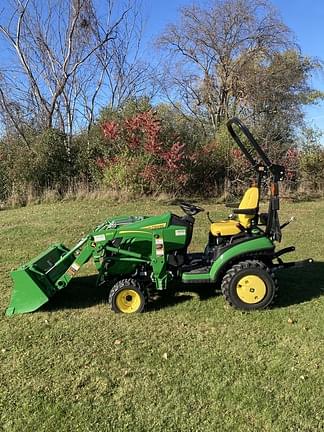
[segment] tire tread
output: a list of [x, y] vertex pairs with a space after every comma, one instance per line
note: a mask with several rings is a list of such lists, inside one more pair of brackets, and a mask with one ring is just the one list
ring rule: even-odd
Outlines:
[[142, 289], [142, 288], [139, 283], [139, 282], [132, 278], [126, 278], [118, 281], [114, 284], [110, 291], [109, 295], [108, 302], [114, 312], [119, 312], [114, 309], [113, 300], [115, 296], [119, 291], [125, 287], [132, 287], [140, 291], [144, 298], [144, 307], [142, 311], [144, 311], [146, 304], [147, 306], [148, 296], [146, 290]]
[[[250, 268], [257, 268], [262, 270], [268, 273], [273, 282], [274, 286], [274, 293], [269, 303], [259, 309], [262, 309], [271, 306], [277, 296], [278, 291], [279, 287], [278, 285], [278, 281], [273, 270], [267, 266], [264, 262], [257, 260], [251, 259], [246, 260], [233, 265], [225, 274], [222, 280], [221, 286], [221, 290], [223, 295], [228, 303], [233, 307], [237, 309], [242, 309], [232, 301], [230, 290], [230, 284], [232, 280], [240, 271], [249, 269]], [[252, 308], [246, 308], [250, 310], [254, 308]]]

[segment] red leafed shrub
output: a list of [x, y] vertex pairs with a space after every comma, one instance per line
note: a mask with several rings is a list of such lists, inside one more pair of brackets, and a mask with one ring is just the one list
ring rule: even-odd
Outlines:
[[124, 137], [130, 150], [139, 150], [140, 148], [154, 155], [159, 155], [161, 151], [161, 143], [159, 138], [160, 128], [160, 122], [156, 119], [151, 111], [146, 111], [148, 112], [139, 113], [125, 120], [121, 126], [124, 130]]
[[202, 195], [210, 195], [222, 189], [225, 175], [225, 150], [223, 145], [216, 140], [211, 140], [194, 151], [188, 156], [188, 162], [189, 168], [187, 171], [189, 177], [188, 182], [190, 189]]
[[96, 160], [96, 164], [99, 169], [102, 170], [107, 166], [107, 161], [102, 157], [98, 157]]
[[229, 158], [229, 162], [228, 166], [229, 174], [231, 180], [242, 179], [240, 178], [244, 179], [247, 171], [250, 171], [251, 167], [250, 163], [247, 160], [239, 148], [232, 148], [230, 149]]
[[144, 181], [151, 183], [156, 181], [158, 179], [159, 173], [159, 167], [155, 165], [151, 164], [147, 165], [146, 165], [143, 170], [140, 174]]
[[118, 189], [126, 188], [146, 193], [161, 191], [176, 192], [185, 186], [189, 177], [186, 171], [186, 161], [185, 144], [180, 142], [175, 136], [173, 141], [164, 137], [160, 121], [151, 110], [145, 112], [137, 113], [127, 118], [122, 118], [119, 122], [111, 121], [103, 123], [102, 131], [107, 143], [108, 150], [119, 156], [116, 160], [111, 156], [97, 160], [97, 166], [104, 171], [104, 177], [109, 184]]
[[118, 124], [114, 121], [108, 121], [110, 122], [105, 122], [102, 126], [102, 130], [105, 138], [112, 140], [115, 140], [118, 136]]
[[293, 182], [297, 180], [299, 168], [300, 152], [297, 148], [289, 148], [287, 151], [285, 156], [282, 162], [286, 169], [286, 179], [291, 182]]
[[181, 142], [175, 142], [168, 151], [167, 151], [161, 155], [166, 164], [169, 169], [178, 169], [181, 165], [182, 167], [185, 154], [184, 156], [184, 149], [185, 145], [180, 143]]

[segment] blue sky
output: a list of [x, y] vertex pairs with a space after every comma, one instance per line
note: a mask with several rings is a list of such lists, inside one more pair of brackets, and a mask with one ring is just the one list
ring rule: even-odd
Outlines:
[[[289, 26], [294, 33], [297, 41], [305, 55], [309, 55], [324, 60], [324, 0], [272, 0], [272, 3], [276, 6], [280, 13], [284, 22]], [[194, 0], [142, 0], [143, 4], [144, 13], [146, 17], [145, 38], [149, 42], [147, 52], [150, 55], [153, 50], [151, 42], [160, 34], [168, 23], [176, 21], [178, 16], [178, 11], [181, 6], [191, 4]], [[316, 106], [306, 108], [306, 119], [311, 125], [321, 129], [324, 133], [324, 102]], [[324, 91], [324, 73], [318, 73], [312, 77], [311, 82], [314, 88]], [[9, 61], [8, 53], [4, 51], [3, 47], [0, 39], [0, 46], [2, 53], [2, 61]], [[36, 0], [41, 4], [42, 0]], [[324, 134], [322, 141], [324, 145]], [[199, 0], [203, 3], [206, 0]], [[1, 4], [5, 0], [0, 0]], [[4, 13], [6, 12], [6, 8], [4, 8]]]
[[[309, 55], [324, 60], [324, 0], [272, 0], [272, 2], [277, 8], [283, 20], [291, 29], [294, 33], [297, 41], [305, 55]], [[178, 11], [181, 6], [193, 3], [189, 0], [143, 0], [147, 18], [146, 30], [152, 39], [160, 33], [168, 23], [176, 20], [178, 15]], [[321, 105], [306, 108], [306, 117], [308, 122], [324, 131], [324, 103], [319, 104]], [[324, 74], [317, 73], [313, 76], [311, 81], [313, 86], [318, 89], [324, 91]]]

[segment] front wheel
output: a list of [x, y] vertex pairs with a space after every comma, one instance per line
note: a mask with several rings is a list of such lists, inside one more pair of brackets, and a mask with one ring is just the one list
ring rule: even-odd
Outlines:
[[122, 279], [115, 284], [112, 288], [109, 295], [109, 303], [113, 311], [117, 313], [124, 313], [128, 314], [144, 312], [143, 311], [147, 302], [146, 292], [142, 290], [138, 282], [134, 279]]
[[263, 309], [269, 306], [274, 300], [278, 287], [277, 279], [274, 274], [263, 262], [255, 260], [246, 260], [234, 265], [226, 272], [221, 285], [222, 292], [226, 300], [235, 308], [243, 310], [250, 310]]

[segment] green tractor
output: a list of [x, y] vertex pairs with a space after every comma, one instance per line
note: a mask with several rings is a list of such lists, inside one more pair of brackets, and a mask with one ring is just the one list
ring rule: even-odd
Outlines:
[[[179, 201], [183, 216], [168, 212], [159, 216], [121, 216], [107, 219], [81, 240], [70, 250], [61, 244], [54, 245], [37, 257], [12, 272], [14, 286], [10, 304], [5, 314], [9, 315], [34, 311], [44, 304], [57, 292], [66, 287], [82, 266], [92, 258], [98, 271], [97, 284], [106, 286], [112, 311], [122, 313], [135, 313], [143, 311], [152, 292], [164, 290], [180, 284], [212, 284], [215, 288], [220, 287], [226, 300], [234, 307], [243, 310], [253, 310], [267, 308], [274, 300], [278, 287], [275, 274], [278, 269], [311, 263], [312, 259], [296, 262], [283, 263], [281, 256], [296, 249], [292, 246], [276, 252], [275, 242], [281, 242], [281, 231], [289, 222], [280, 225], [278, 214], [279, 206], [279, 182], [284, 179], [285, 172], [284, 167], [272, 163], [246, 127], [235, 117], [227, 123], [229, 132], [255, 171], [257, 180], [247, 191], [228, 219], [211, 223], [207, 245], [202, 253], [188, 253], [196, 215], [205, 210], [191, 202]], [[259, 214], [259, 206], [261, 183], [266, 176], [270, 178], [270, 197], [268, 213]], [[243, 143], [240, 137], [245, 135], [249, 145]]]

